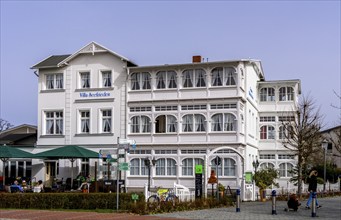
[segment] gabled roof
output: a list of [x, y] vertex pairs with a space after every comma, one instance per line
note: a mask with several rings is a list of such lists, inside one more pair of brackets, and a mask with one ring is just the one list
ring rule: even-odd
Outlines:
[[129, 66], [136, 66], [136, 64], [132, 62], [128, 59], [123, 56], [116, 53], [102, 46], [95, 42], [91, 42], [85, 46], [75, 53], [74, 54], [64, 55], [54, 55], [47, 58], [42, 61], [31, 67], [31, 69], [55, 68], [61, 67], [68, 64], [69, 61], [76, 57], [80, 54], [90, 54], [94, 55], [95, 53], [99, 53], [108, 52], [117, 57], [127, 62]]
[[35, 133], [23, 133], [21, 134], [16, 134], [0, 135], [0, 145], [6, 144], [8, 145], [12, 145], [17, 142], [24, 139], [32, 137], [34, 138], [38, 135]]
[[58, 67], [58, 64], [62, 62], [64, 60], [70, 56], [72, 56], [69, 54], [67, 55], [53, 55], [49, 57], [35, 65], [30, 68], [33, 69], [50, 68], [54, 68]]
[[37, 130], [37, 126], [33, 125], [23, 124], [18, 126], [12, 127], [10, 128], [1, 132], [0, 133], [1, 134], [9, 133], [13, 133], [14, 131], [19, 129], [23, 128], [27, 127], [25, 128], [30, 128], [34, 130]]

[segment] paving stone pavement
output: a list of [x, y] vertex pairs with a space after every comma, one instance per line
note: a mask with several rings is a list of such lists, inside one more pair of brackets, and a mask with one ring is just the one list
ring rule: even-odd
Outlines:
[[319, 203], [323, 207], [316, 210], [317, 217], [313, 218], [311, 210], [305, 209], [306, 200], [301, 201], [301, 206], [297, 212], [291, 211], [287, 212], [283, 209], [287, 207], [286, 201], [277, 201], [276, 205], [276, 209], [277, 215], [272, 215], [272, 205], [271, 201], [263, 202], [242, 202], [240, 208], [241, 212], [237, 212], [235, 207], [218, 208], [201, 210], [180, 212], [154, 215], [156, 216], [165, 217], [171, 217], [185, 219], [194, 219], [201, 220], [199, 219], [212, 220], [226, 219], [265, 220], [279, 220], [286, 219], [291, 220], [312, 219], [326, 219], [341, 220], [341, 197], [330, 197], [328, 198], [318, 198]]
[[272, 215], [272, 206], [271, 201], [263, 202], [245, 202], [241, 203], [240, 212], [236, 212], [236, 207], [230, 207], [210, 209], [191, 211], [178, 212], [145, 216], [141, 216], [124, 213], [107, 213], [85, 212], [70, 212], [42, 210], [0, 210], [0, 220], [18, 219], [37, 220], [51, 220], [74, 219], [80, 220], [93, 219], [98, 219], [102, 220], [109, 219], [140, 220], [159, 220], [196, 219], [198, 220], [203, 219], [207, 220], [232, 219], [269, 220], [275, 219], [277, 220], [288, 219], [292, 220], [311, 219], [330, 219], [337, 220], [341, 219], [341, 197], [331, 197], [327, 198], [318, 198], [319, 202], [323, 207], [317, 210], [317, 218], [311, 218], [311, 210], [306, 210], [305, 207], [306, 200], [302, 201], [301, 200], [302, 206], [297, 212], [285, 212], [286, 202], [284, 201], [277, 201], [277, 215]]

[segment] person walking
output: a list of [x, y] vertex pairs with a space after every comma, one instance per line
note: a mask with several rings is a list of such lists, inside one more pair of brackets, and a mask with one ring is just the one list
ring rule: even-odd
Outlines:
[[[317, 191], [317, 178], [318, 172], [316, 170], [312, 170], [309, 176], [308, 182], [309, 182], [308, 190], [310, 193], [309, 198], [306, 204], [306, 209], [310, 209], [310, 204], [312, 201], [313, 193]], [[322, 206], [318, 204], [317, 196], [315, 200], [316, 202], [316, 208], [321, 208]]]

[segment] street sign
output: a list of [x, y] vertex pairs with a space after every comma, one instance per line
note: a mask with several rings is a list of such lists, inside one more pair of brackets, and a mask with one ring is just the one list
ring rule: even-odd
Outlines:
[[133, 198], [131, 199], [135, 201], [139, 199], [139, 195], [135, 193], [130, 196]]
[[202, 174], [203, 172], [202, 165], [195, 165], [195, 174]]
[[129, 163], [119, 163], [119, 170], [124, 171], [128, 171], [129, 169]]

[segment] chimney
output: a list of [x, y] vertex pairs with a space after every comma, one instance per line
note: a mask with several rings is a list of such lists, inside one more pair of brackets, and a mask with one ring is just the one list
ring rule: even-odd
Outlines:
[[192, 58], [192, 62], [195, 63], [200, 63], [201, 61], [201, 56], [199, 55], [194, 56]]

